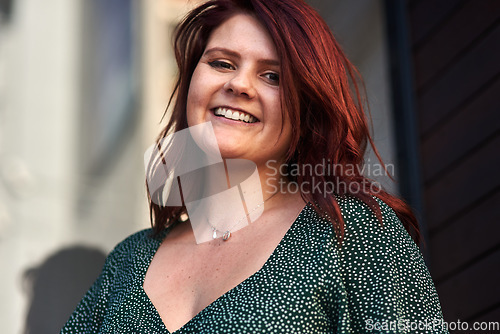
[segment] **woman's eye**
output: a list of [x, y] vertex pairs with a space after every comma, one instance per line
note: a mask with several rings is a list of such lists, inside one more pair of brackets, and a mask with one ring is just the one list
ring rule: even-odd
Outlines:
[[208, 62], [209, 65], [214, 68], [221, 69], [233, 70], [234, 68], [234, 66], [228, 62], [224, 61], [216, 60], [214, 61], [212, 61]]
[[269, 73], [265, 73], [263, 76], [270, 81], [271, 84], [278, 85], [279, 83], [279, 74], [274, 72], [268, 72]]

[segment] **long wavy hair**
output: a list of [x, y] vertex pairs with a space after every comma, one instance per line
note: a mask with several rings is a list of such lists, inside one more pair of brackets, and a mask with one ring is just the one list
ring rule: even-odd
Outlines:
[[[338, 172], [325, 175], [307, 175], [303, 173], [296, 175], [293, 181], [301, 185], [303, 199], [312, 205], [317, 212], [331, 221], [341, 241], [344, 234], [344, 222], [336, 196], [354, 196], [368, 205], [382, 225], [382, 213], [375, 196], [382, 200], [393, 209], [417, 244], [420, 240], [418, 223], [409, 206], [402, 200], [373, 185], [373, 181], [362, 175], [366, 148], [369, 143], [382, 164], [381, 159], [370, 136], [368, 122], [360, 89], [363, 85], [360, 75], [344, 54], [326, 23], [314, 9], [301, 0], [211, 0], [190, 11], [176, 28], [174, 43], [175, 55], [179, 71], [174, 90], [170, 98], [169, 106], [173, 106], [170, 119], [158, 138], [158, 143], [169, 134], [187, 128], [186, 108], [188, 91], [192, 75], [204, 51], [212, 31], [235, 14], [242, 13], [253, 15], [265, 26], [274, 42], [281, 61], [280, 90], [283, 118], [288, 116], [292, 125], [292, 139], [287, 155], [287, 162], [296, 166], [313, 165], [329, 160]], [[177, 221], [186, 211], [185, 206], [173, 207], [160, 205], [154, 197], [160, 195], [148, 192], [151, 219], [154, 232], [159, 233]], [[333, 192], [318, 191], [311, 188], [314, 183], [333, 184]], [[156, 171], [157, 164], [151, 164], [148, 174], [153, 176]], [[341, 170], [350, 170], [347, 174]]]

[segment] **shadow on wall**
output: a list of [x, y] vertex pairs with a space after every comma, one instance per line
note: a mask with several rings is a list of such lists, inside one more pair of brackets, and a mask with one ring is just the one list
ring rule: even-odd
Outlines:
[[25, 334], [33, 334], [58, 333], [69, 317], [85, 293], [96, 279], [102, 269], [106, 255], [98, 249], [81, 246], [76, 246], [69, 248], [63, 249], [52, 255], [39, 266], [25, 271], [24, 276], [24, 282], [25, 288], [31, 299], [26, 321]]

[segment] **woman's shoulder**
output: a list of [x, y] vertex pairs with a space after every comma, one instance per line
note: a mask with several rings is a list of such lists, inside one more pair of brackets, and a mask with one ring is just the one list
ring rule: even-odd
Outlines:
[[[374, 209], [366, 203], [360, 199], [351, 195], [346, 195], [342, 196], [336, 196], [337, 202], [341, 210], [343, 218], [348, 222], [355, 223], [359, 221], [367, 221], [369, 220], [378, 221], [376, 217]], [[376, 201], [380, 208], [383, 218], [383, 222], [393, 223], [399, 220], [392, 208], [380, 199], [374, 196], [374, 200]]]
[[414, 267], [415, 270], [428, 273], [419, 247], [414, 241], [393, 209], [380, 199], [375, 197], [380, 209], [382, 220], [378, 219], [373, 208], [361, 200], [352, 196], [344, 196], [337, 198], [344, 222], [344, 234], [341, 242], [337, 244], [337, 253], [344, 266], [348, 267], [354, 263], [361, 267], [366, 266], [380, 265], [380, 261], [393, 265]]
[[134, 233], [127, 237], [116, 245], [112, 251], [108, 255], [107, 261], [116, 263], [134, 259], [142, 256], [146, 253], [153, 253], [159, 246], [161, 242], [161, 237], [154, 234], [152, 228], [147, 228]]
[[[344, 235], [342, 239], [342, 244], [349, 244], [355, 242], [374, 242], [383, 240], [389, 238], [402, 238], [414, 244], [413, 241], [393, 209], [377, 197], [373, 197], [380, 209], [382, 220], [377, 218], [374, 208], [369, 205], [360, 199], [350, 195], [336, 196], [336, 200], [340, 210], [344, 224]], [[322, 215], [315, 210], [313, 205], [309, 203], [305, 208], [304, 212], [310, 231], [321, 230], [323, 235], [325, 227], [331, 231], [330, 236], [336, 238], [334, 224], [321, 216]]]
[[352, 316], [356, 323], [360, 325], [387, 324], [391, 321], [414, 321], [442, 320], [439, 302], [433, 282], [418, 246], [413, 240], [392, 208], [378, 198], [374, 198], [379, 205], [382, 215], [382, 220], [378, 220], [371, 206], [356, 198], [346, 196], [338, 200], [345, 224], [345, 231], [342, 243], [337, 247], [337, 254], [340, 266], [341, 275], [353, 312]]
[[147, 228], [133, 233], [121, 241], [114, 247], [113, 252], [121, 252], [127, 250], [128, 248], [142, 244], [146, 244], [155, 241], [156, 239], [151, 228]]
[[339, 205], [345, 225], [345, 232], [344, 239], [347, 244], [351, 242], [359, 241], [370, 242], [383, 242], [391, 239], [395, 241], [416, 245], [411, 237], [406, 230], [393, 209], [379, 198], [374, 197], [380, 209], [382, 220], [377, 218], [374, 208], [354, 196], [346, 195], [347, 196], [337, 197], [337, 201]]

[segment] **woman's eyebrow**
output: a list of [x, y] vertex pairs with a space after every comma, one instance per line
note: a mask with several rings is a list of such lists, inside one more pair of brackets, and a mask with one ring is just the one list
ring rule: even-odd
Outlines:
[[220, 52], [237, 58], [241, 58], [240, 54], [238, 52], [230, 50], [225, 48], [217, 47], [212, 47], [214, 48], [207, 49], [204, 53], [204, 55], [209, 55], [212, 53]]
[[[212, 53], [220, 52], [233, 57], [240, 59], [241, 57], [240, 53], [237, 52], [226, 48], [218, 47], [212, 47], [214, 48], [207, 49], [204, 53], [205, 56], [209, 55]], [[258, 63], [260, 63], [271, 66], [279, 66], [280, 62], [278, 60], [272, 59], [268, 59], [264, 58], [258, 60]]]

